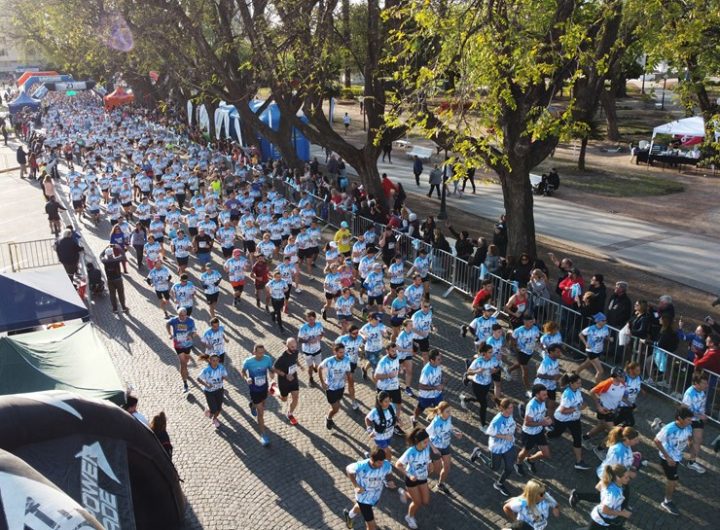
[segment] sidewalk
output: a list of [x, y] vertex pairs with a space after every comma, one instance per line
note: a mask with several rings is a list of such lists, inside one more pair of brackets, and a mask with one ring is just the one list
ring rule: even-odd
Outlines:
[[[713, 280], [720, 277], [720, 242], [711, 238], [694, 235], [657, 226], [632, 218], [578, 205], [565, 201], [560, 197], [534, 197], [536, 233], [543, 238], [560, 241], [564, 244], [579, 248], [608, 260], [614, 260], [700, 290], [715, 294], [719, 284]], [[477, 181], [477, 194], [467, 193], [462, 197], [447, 196], [447, 204], [483, 218], [496, 219], [505, 211], [500, 185]], [[412, 170], [412, 161], [403, 150], [393, 149], [393, 164], [378, 162], [379, 172], [388, 174], [391, 179], [400, 181], [408, 194], [426, 194], [429, 189], [427, 175], [432, 166], [431, 161], [424, 162], [425, 170], [421, 178], [421, 189], [417, 188]], [[325, 160], [323, 149], [314, 144], [311, 148], [311, 156], [316, 156], [320, 162]], [[350, 173], [356, 175], [355, 169], [350, 168]], [[602, 198], [598, 196], [598, 203], [602, 203]]]

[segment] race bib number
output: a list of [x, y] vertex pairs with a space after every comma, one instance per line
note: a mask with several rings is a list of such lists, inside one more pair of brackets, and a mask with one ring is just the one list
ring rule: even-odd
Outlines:
[[265, 376], [257, 376], [255, 377], [254, 378], [254, 385], [259, 387], [265, 385], [267, 380]]
[[294, 375], [297, 371], [297, 365], [291, 365], [288, 370], [288, 374], [290, 375]]

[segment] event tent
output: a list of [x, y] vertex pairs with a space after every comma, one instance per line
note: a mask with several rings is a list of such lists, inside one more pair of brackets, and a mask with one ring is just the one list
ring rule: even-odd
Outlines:
[[124, 87], [117, 87], [113, 92], [105, 96], [104, 99], [105, 108], [108, 112], [116, 107], [131, 103], [135, 100], [134, 95], [125, 91]]
[[[260, 120], [274, 131], [278, 130], [282, 119], [279, 107], [275, 102], [271, 102], [260, 114]], [[310, 143], [304, 135], [294, 127], [292, 130], [292, 139], [295, 149], [297, 155], [300, 160], [306, 161], [310, 161]], [[269, 140], [258, 134], [258, 141], [260, 145], [261, 154], [264, 161], [271, 160], [280, 159], [281, 155], [276, 146], [272, 144]], [[253, 100], [248, 103], [252, 111], [257, 114], [265, 102], [260, 100]], [[307, 119], [305, 116], [300, 116], [300, 119], [306, 123]]]
[[0, 395], [4, 395], [51, 390], [62, 390], [74, 392], [89, 398], [106, 399], [121, 405], [125, 403], [125, 392], [123, 384], [103, 343], [91, 322], [70, 324], [52, 329], [14, 335], [0, 338]]
[[22, 111], [27, 108], [32, 110], [36, 110], [40, 107], [41, 103], [37, 100], [31, 97], [24, 92], [20, 92], [17, 98], [8, 104], [8, 108], [11, 115]]
[[215, 122], [216, 138], [232, 138], [242, 145], [242, 134], [240, 126], [240, 120], [238, 110], [232, 105], [227, 105], [222, 101], [215, 112]]
[[35, 327], [41, 325], [77, 319], [89, 318], [89, 312], [75, 289], [63, 267], [57, 266], [38, 270], [28, 270], [16, 273], [0, 272], [0, 291], [3, 297], [3, 302], [0, 306], [0, 332], [16, 331]]
[[699, 116], [695, 116], [674, 121], [658, 126], [653, 129], [653, 138], [659, 134], [664, 134], [674, 136], [703, 137], [705, 136], [704, 119]]

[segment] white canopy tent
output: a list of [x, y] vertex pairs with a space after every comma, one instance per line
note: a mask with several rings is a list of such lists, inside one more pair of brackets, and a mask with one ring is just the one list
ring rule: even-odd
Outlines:
[[700, 115], [673, 121], [659, 126], [653, 129], [653, 138], [659, 134], [665, 134], [673, 136], [704, 137], [705, 135], [704, 119]]

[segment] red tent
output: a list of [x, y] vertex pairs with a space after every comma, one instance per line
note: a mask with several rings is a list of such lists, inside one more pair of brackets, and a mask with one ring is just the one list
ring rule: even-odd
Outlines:
[[105, 110], [110, 111], [116, 107], [131, 103], [134, 101], [134, 95], [126, 92], [124, 88], [118, 86], [112, 93], [105, 96], [104, 99]]
[[20, 87], [31, 77], [38, 76], [55, 76], [59, 75], [58, 72], [52, 71], [35, 72], [29, 71], [25, 71], [17, 81], [17, 86]]

